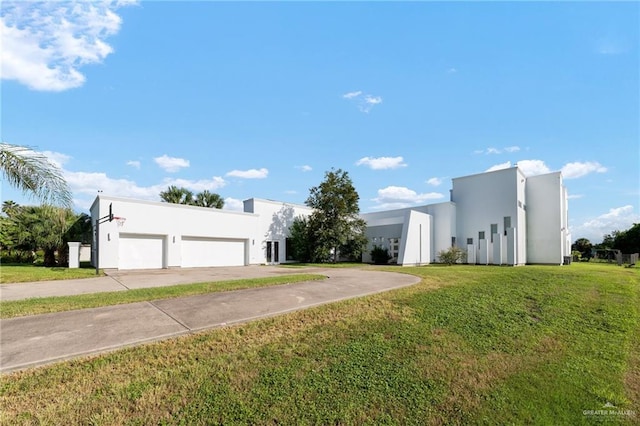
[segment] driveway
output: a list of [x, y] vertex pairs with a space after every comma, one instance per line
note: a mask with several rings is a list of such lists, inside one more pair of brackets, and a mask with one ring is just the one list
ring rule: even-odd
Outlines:
[[[266, 276], [277, 274], [318, 273], [328, 276], [326, 280], [233, 291], [162, 300], [0, 320], [0, 372], [7, 372], [159, 340], [207, 329], [245, 322], [346, 299], [392, 290], [417, 283], [421, 279], [411, 275], [361, 268], [291, 268], [251, 266], [234, 268], [211, 268], [221, 280]], [[186, 282], [212, 281], [212, 271], [194, 269], [115, 273], [103, 279], [117, 281], [124, 289], [177, 284]], [[14, 284], [26, 287], [31, 284]]]

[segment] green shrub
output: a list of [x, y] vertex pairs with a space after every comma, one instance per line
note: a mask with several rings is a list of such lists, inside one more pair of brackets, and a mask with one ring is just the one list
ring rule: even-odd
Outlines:
[[391, 258], [387, 249], [383, 247], [375, 245], [370, 253], [373, 263], [378, 265], [387, 264]]
[[464, 262], [466, 258], [466, 251], [460, 248], [454, 246], [445, 250], [441, 250], [438, 254], [439, 263], [443, 263], [448, 265], [452, 265], [459, 262]]

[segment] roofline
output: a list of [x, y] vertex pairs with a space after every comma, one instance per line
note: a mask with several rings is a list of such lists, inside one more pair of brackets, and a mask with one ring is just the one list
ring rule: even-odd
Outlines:
[[198, 206], [182, 204], [145, 200], [121, 197], [116, 197], [105, 195], [97, 195], [89, 210], [91, 211], [100, 200], [109, 201], [118, 201], [127, 203], [131, 203], [167, 207], [172, 208], [195, 209], [204, 210], [221, 214], [234, 214], [241, 215], [258, 216], [258, 214], [245, 212], [243, 211], [218, 209], [207, 207]]

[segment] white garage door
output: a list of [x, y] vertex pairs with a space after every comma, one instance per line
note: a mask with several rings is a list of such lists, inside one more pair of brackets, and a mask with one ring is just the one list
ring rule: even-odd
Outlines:
[[182, 267], [189, 267], [231, 266], [241, 266], [245, 265], [245, 241], [236, 239], [219, 239], [188, 237], [182, 237]]
[[164, 236], [156, 235], [120, 234], [119, 245], [119, 269], [156, 269], [164, 267], [163, 261], [164, 255]]

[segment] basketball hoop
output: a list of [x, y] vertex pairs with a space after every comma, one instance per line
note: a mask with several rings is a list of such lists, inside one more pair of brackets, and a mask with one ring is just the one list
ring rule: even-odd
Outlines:
[[122, 217], [113, 217], [113, 218], [117, 223], [118, 227], [122, 227], [126, 221], [126, 218]]

